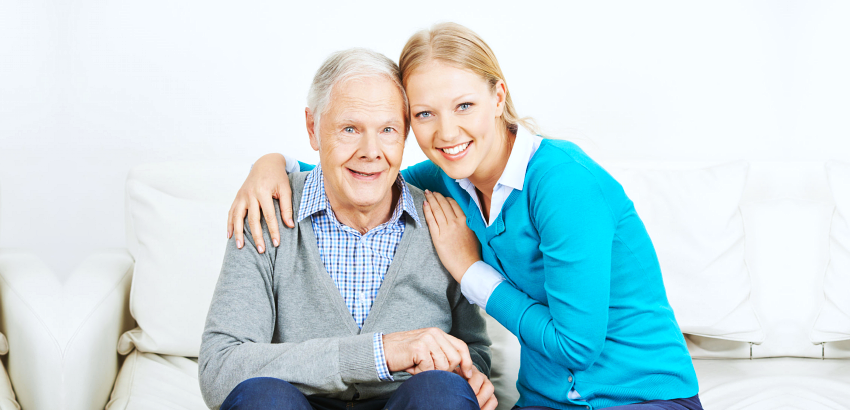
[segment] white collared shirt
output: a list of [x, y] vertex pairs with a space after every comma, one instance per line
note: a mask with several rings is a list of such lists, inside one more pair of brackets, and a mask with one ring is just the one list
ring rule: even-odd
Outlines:
[[[501, 211], [508, 196], [515, 190], [523, 190], [525, 177], [528, 164], [542, 142], [542, 137], [530, 133], [520, 125], [507, 163], [494, 189], [491, 198], [491, 204], [488, 218], [484, 218], [483, 211], [474, 186], [468, 179], [461, 179], [455, 180], [474, 200], [487, 226], [491, 225]], [[468, 268], [461, 281], [461, 291], [468, 300], [486, 310], [486, 303], [492, 293], [499, 284], [505, 280], [501, 274], [483, 261], [478, 261]]]
[[485, 217], [475, 187], [467, 178], [455, 180], [462, 188], [468, 192], [478, 207], [482, 217], [488, 227], [494, 220], [499, 214], [506, 200], [513, 190], [522, 190], [524, 186], [525, 175], [529, 162], [539, 147], [542, 140], [541, 136], [533, 135], [523, 128], [519, 127], [507, 164], [495, 186], [492, 193], [489, 217]]

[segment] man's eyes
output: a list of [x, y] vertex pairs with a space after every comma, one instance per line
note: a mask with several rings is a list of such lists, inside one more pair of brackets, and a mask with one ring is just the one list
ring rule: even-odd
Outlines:
[[342, 130], [347, 133], [351, 133], [355, 132], [355, 131], [354, 127], [346, 127]]
[[390, 127], [385, 127], [383, 130], [383, 132], [388, 133], [394, 132], [395, 131], [394, 128]]

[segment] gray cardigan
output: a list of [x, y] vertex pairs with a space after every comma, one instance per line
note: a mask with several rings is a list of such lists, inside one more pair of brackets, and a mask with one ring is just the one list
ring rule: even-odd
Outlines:
[[[471, 304], [462, 296], [459, 286], [441, 264], [432, 243], [422, 210], [424, 196], [421, 190], [408, 185], [423, 225], [419, 226], [410, 218], [406, 218], [405, 230], [362, 330], [358, 328], [334, 282], [322, 264], [310, 218], [299, 221], [294, 229], [282, 228], [279, 248], [270, 247], [263, 255], [258, 253], [251, 237], [249, 226], [245, 223], [245, 248], [238, 250], [232, 238], [228, 243], [221, 271], [208, 314], [199, 355], [199, 382], [204, 399], [210, 408], [218, 408], [232, 389], [242, 381], [255, 377], [274, 377], [288, 381], [306, 395], [320, 395], [345, 400], [387, 397], [410, 375], [404, 372], [393, 373], [394, 382], [380, 382], [375, 367], [372, 338], [375, 332], [389, 333], [429, 327], [436, 327], [466, 342], [475, 366], [489, 376], [490, 352], [485, 323], [476, 306]], [[294, 210], [299, 209], [306, 173], [290, 174]], [[271, 244], [268, 227], [262, 222], [265, 243]], [[276, 203], [278, 226], [283, 226]]]

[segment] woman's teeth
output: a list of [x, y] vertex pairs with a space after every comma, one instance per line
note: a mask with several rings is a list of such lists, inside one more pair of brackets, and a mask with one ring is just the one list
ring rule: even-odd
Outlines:
[[459, 153], [463, 151], [467, 148], [470, 143], [471, 142], [469, 142], [453, 147], [440, 149], [444, 152], [450, 155], [454, 155]]

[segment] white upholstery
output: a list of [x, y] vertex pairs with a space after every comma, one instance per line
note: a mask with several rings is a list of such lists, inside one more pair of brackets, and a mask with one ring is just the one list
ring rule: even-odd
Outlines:
[[226, 165], [207, 163], [160, 164], [137, 167], [128, 176], [126, 189], [127, 239], [129, 250], [135, 260], [130, 309], [139, 326], [122, 336], [119, 349], [124, 354], [129, 353], [134, 347], [142, 351], [182, 356], [197, 356], [205, 319], [220, 270], [226, 242], [224, 223], [233, 195], [237, 191], [251, 164]]
[[145, 353], [135, 350], [126, 359], [116, 380], [114, 389], [106, 409], [111, 410], [145, 410], [149, 409], [200, 410], [207, 410], [206, 406], [201, 395], [198, 379], [198, 361], [183, 357]]
[[62, 332], [62, 300], [61, 285], [51, 270], [37, 257], [26, 252], [8, 249], [0, 249], [0, 329], [7, 342], [3, 350], [8, 349], [8, 355], [3, 358], [6, 369], [0, 368], [0, 410], [17, 409], [19, 404], [26, 409], [63, 409], [62, 396], [56, 393], [61, 392], [61, 363], [62, 353], [58, 341]]
[[[715, 206], [698, 210], [708, 221], [714, 208], [729, 224], [743, 230], [743, 237], [724, 242], [727, 250], [743, 245], [743, 255], [735, 257], [734, 280], [722, 280], [705, 288], [700, 295], [671, 284], [667, 289], [672, 301], [697, 296], [720, 302], [745, 299], [759, 321], [760, 344], [689, 334], [685, 335], [699, 376], [701, 397], [706, 409], [828, 408], [844, 409], [850, 401], [849, 361], [832, 357], [850, 357], [850, 341], [816, 343], [809, 335], [824, 299], [823, 275], [829, 262], [829, 237], [835, 206], [822, 162], [750, 162], [742, 192], [740, 165], [728, 164], [707, 171], [704, 167], [718, 164], [632, 163], [618, 162], [619, 174], [647, 224], [660, 256], [678, 244], [658, 235], [675, 235], [675, 227], [663, 226], [665, 213], [653, 208], [656, 196], [673, 212], [691, 236], [702, 222], [680, 219], [687, 213], [681, 204], [700, 199], [713, 183], [718, 195], [736, 195], [738, 199], [716, 198]], [[134, 170], [128, 181], [128, 243], [136, 263], [124, 252], [95, 256], [75, 273], [78, 285], [68, 293], [89, 292], [82, 296], [67, 296], [86, 305], [73, 312], [78, 341], [65, 359], [67, 363], [103, 363], [100, 372], [91, 364], [85, 379], [71, 381], [79, 391], [73, 409], [89, 409], [105, 405], [112, 391], [109, 409], [204, 409], [197, 384], [196, 351], [211, 291], [219, 271], [224, 235], [220, 230], [232, 197], [248, 170], [249, 164], [230, 166], [208, 163], [150, 165]], [[499, 410], [510, 409], [517, 397], [515, 383], [519, 360], [517, 339], [489, 317], [488, 330], [493, 341], [492, 379], [500, 401]], [[130, 350], [116, 380], [118, 337], [122, 330], [135, 325], [126, 315], [131, 306], [143, 330], [123, 339], [122, 350]], [[92, 291], [81, 286], [83, 280], [105, 282]], [[706, 227], [710, 233], [726, 239], [722, 230]], [[636, 189], [635, 180], [645, 185]], [[669, 231], [659, 234], [658, 226]]]
[[694, 169], [683, 168], [657, 169], [671, 165], [655, 162], [613, 164], [607, 169], [623, 186], [650, 234], [659, 259], [670, 304], [674, 308], [679, 326], [684, 333], [734, 340], [759, 343], [765, 338], [750, 299], [750, 278], [745, 259], [745, 246], [744, 224], [739, 207], [747, 179], [748, 164], [742, 161]]
[[826, 360], [795, 358], [774, 358], [772, 359], [703, 360], [695, 359], [694, 363], [700, 383], [700, 399], [705, 409], [736, 409], [759, 410], [795, 409], [806, 410], [829, 410], [850, 409], [850, 389], [847, 384], [850, 379], [850, 360]]
[[68, 336], [62, 342], [64, 353], [62, 375], [64, 382], [59, 391], [64, 398], [65, 410], [83, 410], [103, 408], [112, 389], [120, 362], [116, 347], [119, 335], [136, 325], [128, 311], [129, 293], [133, 270], [133, 261], [126, 250], [105, 250], [86, 258], [67, 280], [64, 287], [65, 303], [65, 324]]
[[850, 339], [850, 164], [834, 163], [827, 164], [827, 173], [831, 190], [836, 206], [830, 229], [829, 246], [829, 263], [824, 279], [824, 302], [812, 331], [811, 337], [814, 343], [837, 341]]

